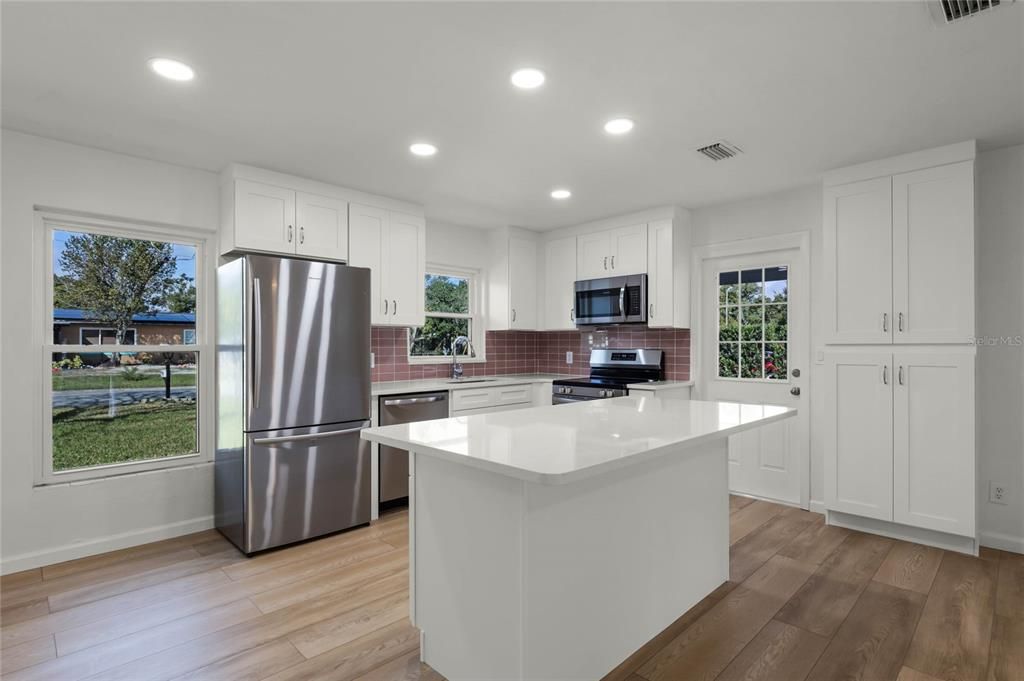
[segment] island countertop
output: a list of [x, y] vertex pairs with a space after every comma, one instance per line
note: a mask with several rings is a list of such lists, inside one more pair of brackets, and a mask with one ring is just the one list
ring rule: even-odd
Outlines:
[[647, 460], [677, 446], [693, 446], [797, 415], [795, 409], [782, 406], [694, 400], [648, 396], [629, 396], [597, 400], [363, 429], [363, 439], [532, 482], [547, 484], [565, 484]]

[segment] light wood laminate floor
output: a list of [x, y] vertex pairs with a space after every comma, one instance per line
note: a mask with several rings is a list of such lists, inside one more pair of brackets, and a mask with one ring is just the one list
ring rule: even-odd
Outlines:
[[[418, 633], [408, 622], [407, 514], [397, 511], [368, 527], [245, 559], [214, 530], [7, 576], [0, 583], [3, 681], [105, 679], [132, 681], [190, 679], [295, 681], [301, 679], [383, 681], [444, 679], [418, 662]], [[988, 550], [978, 559], [826, 526], [821, 516], [761, 501], [731, 498], [731, 579], [606, 677], [606, 681], [896, 681], [1024, 681], [1024, 556]]]

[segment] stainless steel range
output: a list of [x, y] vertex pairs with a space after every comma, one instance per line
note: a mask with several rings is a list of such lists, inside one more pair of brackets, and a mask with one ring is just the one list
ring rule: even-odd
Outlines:
[[665, 379], [663, 351], [656, 349], [603, 348], [591, 351], [590, 377], [554, 380], [552, 387], [552, 404], [562, 404], [575, 402], [624, 396], [628, 394], [628, 385]]

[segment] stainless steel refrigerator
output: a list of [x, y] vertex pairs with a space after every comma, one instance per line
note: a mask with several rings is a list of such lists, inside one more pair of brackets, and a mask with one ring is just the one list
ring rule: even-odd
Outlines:
[[370, 461], [368, 444], [360, 439], [360, 430], [370, 425], [370, 271], [364, 268], [270, 256], [248, 255], [218, 267], [217, 322], [217, 422], [215, 464], [215, 519], [218, 530], [247, 554], [363, 524], [370, 520]]

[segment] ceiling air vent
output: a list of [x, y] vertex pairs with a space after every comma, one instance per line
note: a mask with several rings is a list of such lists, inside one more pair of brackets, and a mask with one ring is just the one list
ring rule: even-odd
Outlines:
[[719, 161], [731, 158], [739, 154], [742, 150], [736, 146], [724, 140], [722, 140], [697, 149], [698, 152], [715, 161]]
[[1001, 0], [937, 0], [946, 22], [948, 23], [969, 17], [996, 7], [1001, 4]]

